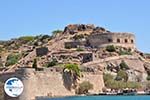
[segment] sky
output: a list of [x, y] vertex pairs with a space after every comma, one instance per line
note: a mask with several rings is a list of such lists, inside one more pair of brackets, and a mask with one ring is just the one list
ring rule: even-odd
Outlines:
[[97, 26], [105, 27], [107, 29], [114, 32], [131, 32], [135, 34], [136, 38], [136, 45], [139, 50], [148, 53], [150, 53], [150, 44], [149, 46], [150, 40], [150, 0], [0, 0], [0, 40], [6, 40], [22, 36], [31, 35], [48, 34], [50, 35], [53, 30], [60, 29], [64, 30], [63, 29], [66, 25], [71, 24], [94, 24]]

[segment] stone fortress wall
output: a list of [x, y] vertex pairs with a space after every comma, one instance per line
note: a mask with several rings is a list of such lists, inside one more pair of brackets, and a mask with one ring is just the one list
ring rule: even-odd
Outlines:
[[[119, 46], [132, 49], [136, 49], [135, 41], [135, 37], [134, 34], [125, 32], [124, 33], [114, 32], [106, 31], [102, 31], [94, 32], [94, 31], [90, 33], [88, 37], [84, 39], [74, 40], [68, 40], [64, 43], [65, 47], [73, 48], [82, 47], [87, 47], [98, 48], [105, 47], [109, 45], [112, 45]], [[84, 31], [83, 32], [84, 34]]]
[[88, 43], [89, 43], [91, 47], [101, 47], [109, 45], [112, 45], [124, 47], [134, 49], [136, 48], [135, 43], [135, 36], [133, 34], [129, 33], [115, 33], [110, 32], [106, 33], [95, 33], [91, 34], [88, 38]]
[[[49, 96], [53, 97], [58, 96], [71, 96], [75, 95], [75, 91], [74, 90], [70, 91], [65, 88], [63, 80], [62, 75], [60, 72], [56, 72], [56, 70], [52, 69], [54, 70], [49, 69], [45, 69], [42, 71], [35, 71], [34, 69], [30, 68], [21, 68], [12, 73], [8, 73], [0, 75], [0, 81], [4, 82], [9, 78], [13, 77], [17, 77], [17, 78], [21, 79], [24, 85], [24, 90], [22, 94], [17, 98], [12, 98], [8, 96], [5, 93], [5, 100], [36, 100], [34, 99], [40, 97], [45, 96]], [[86, 81], [84, 80], [91, 82], [93, 84], [94, 88], [92, 91], [93, 92], [98, 92], [102, 91], [103, 86], [104, 88], [103, 76], [102, 74], [84, 73], [83, 72], [83, 76], [79, 82]]]

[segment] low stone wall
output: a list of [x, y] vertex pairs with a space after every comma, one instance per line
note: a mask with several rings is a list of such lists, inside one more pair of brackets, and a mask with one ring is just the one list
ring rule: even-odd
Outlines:
[[[34, 100], [36, 97], [47, 96], [53, 97], [58, 96], [71, 96], [75, 95], [75, 91], [74, 90], [70, 91], [66, 89], [63, 83], [62, 74], [59, 72], [51, 72], [47, 70], [41, 71], [35, 71], [34, 69], [30, 68], [23, 68], [18, 70], [14, 73], [5, 74], [1, 75], [0, 80], [0, 81], [5, 82], [8, 78], [13, 77], [17, 77], [22, 80], [22, 81], [24, 85], [24, 90], [22, 94], [17, 98], [11, 98], [6, 95], [5, 96], [5, 100]], [[99, 92], [101, 91], [103, 86], [104, 86], [103, 80], [103, 76], [101, 74], [83, 73], [84, 78], [81, 78], [80, 82], [84, 81], [85, 80], [91, 82], [93, 84], [94, 88], [92, 91], [95, 92]]]

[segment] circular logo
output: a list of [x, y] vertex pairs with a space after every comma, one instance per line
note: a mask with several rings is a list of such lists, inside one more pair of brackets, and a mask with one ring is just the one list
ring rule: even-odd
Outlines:
[[11, 97], [18, 97], [20, 94], [21, 96], [21, 94], [23, 91], [23, 84], [21, 80], [15, 77], [11, 78], [10, 78], [5, 82], [4, 89], [7, 95]]

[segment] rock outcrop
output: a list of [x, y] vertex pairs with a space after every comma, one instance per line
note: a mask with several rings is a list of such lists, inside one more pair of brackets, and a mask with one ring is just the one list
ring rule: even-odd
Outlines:
[[106, 28], [100, 27], [96, 27], [92, 24], [85, 24], [87, 25], [83, 24], [71, 24], [67, 26], [66, 26], [63, 33], [66, 33], [73, 34], [77, 33], [81, 31], [87, 31], [95, 33], [96, 32], [110, 32], [105, 29]]

